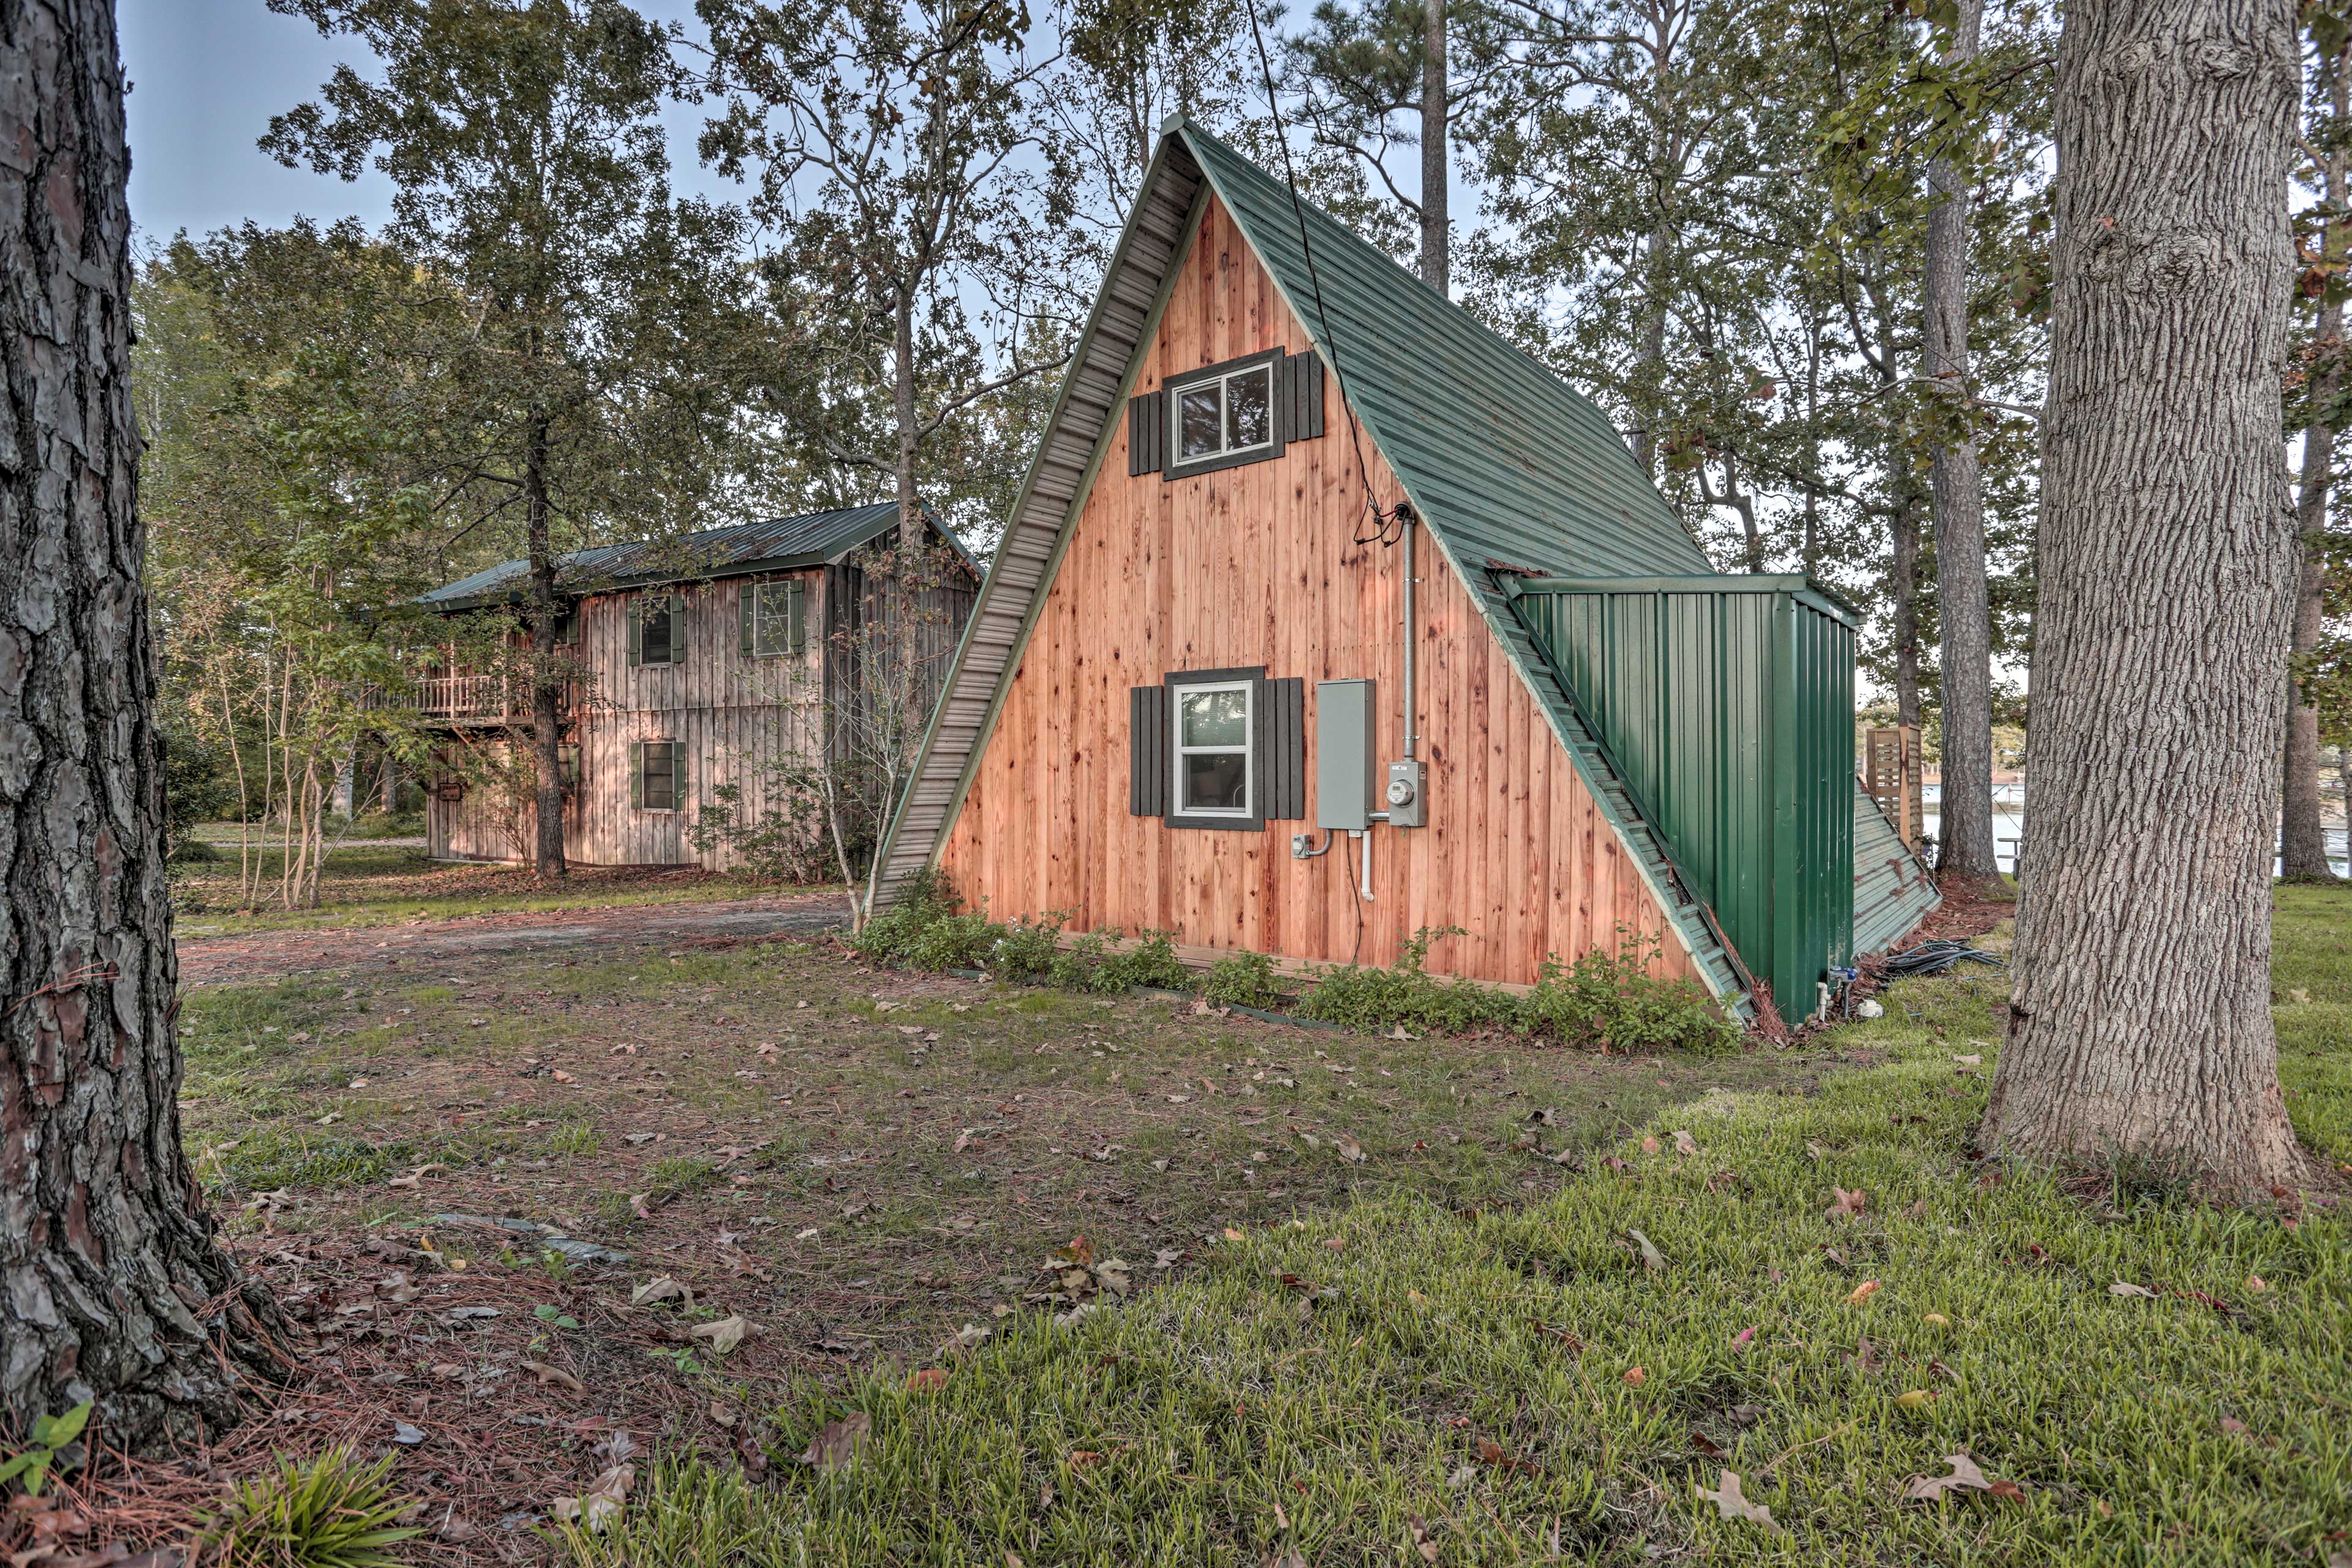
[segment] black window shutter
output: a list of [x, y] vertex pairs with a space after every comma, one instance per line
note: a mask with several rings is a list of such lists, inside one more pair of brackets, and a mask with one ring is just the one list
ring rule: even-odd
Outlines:
[[1165, 391], [1155, 391], [1130, 398], [1129, 472], [1131, 477], [1161, 471], [1164, 467], [1166, 426]]
[[1264, 710], [1267, 716], [1260, 753], [1262, 773], [1265, 780], [1266, 819], [1302, 819], [1306, 815], [1305, 790], [1304, 678], [1286, 678], [1265, 681]]
[[1165, 816], [1170, 809], [1171, 771], [1169, 690], [1165, 685], [1139, 686], [1130, 689], [1130, 815], [1144, 816]]
[[1283, 403], [1287, 423], [1286, 440], [1306, 440], [1322, 437], [1325, 427], [1324, 415], [1323, 368], [1319, 359], [1312, 350], [1286, 356], [1284, 363], [1286, 386]]

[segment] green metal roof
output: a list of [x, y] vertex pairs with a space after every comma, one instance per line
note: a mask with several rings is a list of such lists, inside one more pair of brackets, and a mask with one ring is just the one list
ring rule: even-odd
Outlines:
[[1706, 573], [1713, 569], [1600, 409], [1551, 372], [1347, 228], [1198, 127], [1183, 121], [1178, 131], [1341, 382], [1346, 398], [1424, 517], [1468, 574], [1483, 581], [1491, 564], [1576, 577]]
[[[560, 593], [600, 592], [654, 583], [681, 583], [821, 564], [896, 529], [900, 510], [895, 501], [759, 521], [701, 531], [670, 540], [632, 541], [571, 552], [557, 558]], [[527, 584], [528, 562], [512, 559], [428, 592], [418, 601], [435, 609], [456, 611], [520, 600]], [[960, 539], [932, 516], [930, 523], [968, 562], [971, 559]]]

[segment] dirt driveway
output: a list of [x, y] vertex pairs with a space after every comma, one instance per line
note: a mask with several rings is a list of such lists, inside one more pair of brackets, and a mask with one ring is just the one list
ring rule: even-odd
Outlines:
[[528, 912], [435, 920], [408, 925], [289, 930], [223, 936], [182, 938], [177, 944], [182, 985], [253, 982], [298, 972], [362, 969], [418, 960], [508, 959], [526, 954], [612, 950], [715, 937], [735, 938], [826, 931], [846, 923], [841, 895], [829, 892], [691, 903]]

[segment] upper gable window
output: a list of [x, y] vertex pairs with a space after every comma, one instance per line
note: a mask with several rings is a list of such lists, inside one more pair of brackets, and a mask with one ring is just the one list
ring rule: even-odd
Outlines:
[[1184, 466], [1224, 455], [1238, 455], [1273, 447], [1272, 391], [1274, 366], [1270, 362], [1173, 386], [1176, 461]]
[[1130, 475], [1157, 472], [1171, 479], [1280, 457], [1287, 444], [1323, 435], [1322, 364], [1312, 352], [1291, 354], [1278, 348], [1168, 377], [1163, 387], [1131, 399], [1129, 434]]

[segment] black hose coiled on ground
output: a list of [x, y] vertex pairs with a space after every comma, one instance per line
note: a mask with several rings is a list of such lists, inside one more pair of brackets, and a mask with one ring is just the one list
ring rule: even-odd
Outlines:
[[1973, 962], [2005, 970], [2005, 961], [1997, 956], [1974, 949], [1962, 941], [1940, 939], [1925, 942], [1902, 952], [1890, 955], [1884, 961], [1884, 973], [1887, 980], [1944, 974], [1963, 962]]

